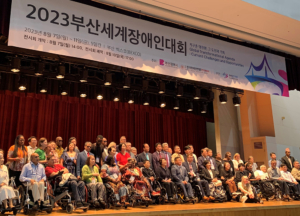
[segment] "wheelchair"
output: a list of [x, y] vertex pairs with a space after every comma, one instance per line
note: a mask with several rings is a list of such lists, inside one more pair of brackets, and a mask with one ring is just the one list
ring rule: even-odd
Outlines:
[[197, 200], [198, 203], [201, 202], [202, 198], [203, 198], [204, 194], [202, 194], [200, 187], [196, 182], [196, 180], [195, 182], [196, 177], [192, 177], [192, 179], [190, 176], [189, 181], [192, 187], [194, 196]]
[[20, 186], [17, 188], [15, 184], [15, 177], [11, 177], [10, 181], [10, 185], [13, 189], [15, 193], [16, 197], [12, 200], [15, 207], [13, 208], [5, 208], [3, 202], [0, 206], [0, 210], [1, 214], [5, 214], [7, 212], [13, 212], [13, 215], [15, 215], [21, 211], [22, 209], [22, 202], [21, 204], [22, 198], [20, 194], [22, 194], [23, 187], [21, 186]]
[[[72, 214], [74, 210], [78, 209], [82, 209], [84, 213], [85, 211], [86, 213], [89, 208], [88, 206], [78, 207], [77, 208], [76, 203], [71, 197], [72, 193], [69, 193], [69, 189], [68, 186], [65, 186], [61, 187], [57, 186], [57, 182], [60, 180], [63, 173], [63, 171], [60, 171], [57, 175], [48, 178], [48, 185], [49, 185], [48, 189], [53, 191], [53, 198], [51, 201], [52, 208], [54, 207], [55, 203], [57, 203], [59, 207], [60, 206], [62, 210], [64, 210], [68, 213]], [[51, 186], [50, 182], [54, 182], [53, 186], [52, 184]]]
[[288, 184], [290, 195], [290, 196], [292, 199], [297, 201], [300, 200], [300, 196], [296, 194], [296, 192], [293, 186], [294, 185]]
[[116, 197], [113, 189], [110, 185], [106, 184], [104, 184], [106, 188], [106, 191], [107, 195], [106, 193], [107, 198], [106, 203], [106, 208], [119, 208], [124, 207], [126, 210], [128, 206], [124, 204], [121, 204], [121, 206], [117, 206], [118, 201]]
[[181, 204], [186, 203], [191, 203], [195, 204], [196, 202], [196, 200], [194, 199], [191, 200], [191, 198], [189, 201], [185, 201], [184, 191], [183, 190], [179, 185], [175, 184], [176, 189], [175, 187], [175, 189], [177, 198], [177, 203]]
[[[165, 204], [167, 202], [167, 203], [170, 202], [165, 200], [167, 200], [167, 193], [166, 188], [165, 188], [160, 184], [159, 179], [158, 177], [157, 179], [155, 179], [152, 186], [153, 190], [160, 193], [160, 195], [158, 196], [151, 196], [152, 200], [153, 200], [153, 204]], [[177, 202], [173, 202], [174, 204]]]
[[21, 205], [23, 209], [23, 213], [26, 215], [34, 214], [34, 213], [38, 212], [42, 212], [44, 211], [48, 213], [49, 214], [52, 212], [53, 208], [52, 204], [51, 206], [52, 199], [49, 195], [48, 192], [47, 187], [48, 189], [48, 182], [45, 182], [46, 186], [45, 187], [45, 191], [46, 191], [44, 195], [44, 204], [45, 204], [49, 205], [46, 207], [42, 207], [40, 202], [39, 205], [40, 207], [37, 209], [36, 210], [32, 208], [32, 201], [30, 200], [33, 200], [32, 192], [33, 191], [29, 190], [30, 183], [28, 182], [26, 182], [26, 187], [23, 183], [21, 186], [18, 186], [23, 188], [21, 190], [20, 188]]
[[139, 195], [135, 189], [134, 189], [133, 185], [128, 183], [129, 184], [126, 184], [128, 191], [128, 202], [129, 202], [131, 207], [134, 207], [140, 205], [138, 206], [143, 206], [148, 207], [152, 202], [152, 200], [146, 201], [148, 200], [143, 200], [140, 193]]

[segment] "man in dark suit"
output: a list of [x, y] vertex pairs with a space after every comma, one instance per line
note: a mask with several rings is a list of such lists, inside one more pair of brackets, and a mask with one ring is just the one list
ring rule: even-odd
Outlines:
[[205, 168], [203, 165], [203, 162], [208, 159], [207, 154], [207, 150], [205, 149], [201, 149], [201, 155], [198, 159], [198, 167], [201, 173], [201, 170]]
[[82, 168], [86, 163], [86, 159], [87, 161], [88, 156], [93, 155], [95, 155], [89, 151], [91, 151], [92, 143], [90, 142], [86, 142], [85, 145], [85, 150], [79, 153], [77, 157], [76, 166], [76, 170], [77, 178], [80, 179], [81, 179], [82, 173]]
[[[192, 151], [190, 145], [186, 145], [188, 146], [185, 146], [184, 150], [185, 154], [183, 156], [185, 163], [187, 160], [187, 156], [190, 154], [192, 154]], [[196, 161], [197, 160], [193, 159], [193, 162], [196, 163]]]
[[167, 167], [170, 168], [172, 164], [171, 157], [172, 159], [172, 155], [169, 153], [168, 148], [169, 148], [168, 143], [163, 143], [162, 146], [162, 151], [165, 155], [164, 157], [167, 161]]
[[219, 172], [217, 164], [215, 158], [212, 157], [213, 153], [211, 149], [209, 149], [207, 150], [208, 160], [210, 161], [211, 165], [211, 169], [215, 171], [218, 176], [219, 174]]
[[217, 153], [215, 156], [216, 164], [217, 164], [217, 168], [219, 172], [218, 176], [220, 174], [222, 169], [223, 169], [223, 161], [221, 155], [221, 153]]
[[230, 169], [235, 177], [235, 171], [233, 161], [231, 159], [231, 153], [230, 152], [226, 152], [225, 154], [225, 158], [223, 159], [224, 163], [227, 162], [230, 164]]
[[103, 136], [102, 135], [98, 135], [96, 139], [96, 143], [93, 144], [91, 149], [91, 153], [93, 153], [95, 157], [95, 161], [98, 166], [101, 167], [101, 163], [102, 155], [104, 147], [103, 143], [102, 145], [103, 140]]
[[285, 154], [285, 156], [281, 158], [281, 164], [283, 164], [287, 166], [287, 170], [290, 172], [292, 171], [293, 167], [293, 165], [295, 161], [294, 157], [290, 156], [291, 153], [289, 148], [286, 148], [285, 151], [286, 156]]
[[139, 167], [143, 167], [144, 165], [144, 161], [148, 160], [150, 163], [150, 168], [153, 169], [152, 155], [153, 154], [149, 153], [150, 149], [149, 145], [146, 143], [144, 144], [143, 145], [143, 152], [139, 154], [138, 154], [137, 158], [137, 162]]
[[[197, 171], [197, 167], [195, 163], [196, 162], [193, 162], [194, 159], [193, 154], [189, 154], [187, 157], [187, 161], [182, 163], [182, 164], [186, 169], [188, 173], [190, 181], [190, 182], [194, 182], [199, 186], [203, 197], [202, 198], [203, 200], [207, 201], [211, 198], [212, 199], [214, 198], [210, 196], [210, 192], [208, 182], [205, 180], [201, 180], [198, 172]], [[205, 187], [205, 190], [202, 188]], [[205, 191], [206, 189], [206, 193]]]
[[155, 144], [156, 152], [155, 151], [152, 155], [152, 161], [153, 167], [155, 172], [157, 172], [157, 170], [160, 166], [159, 159], [161, 158], [165, 158], [163, 151], [162, 153], [162, 148], [161, 143], [157, 143]]

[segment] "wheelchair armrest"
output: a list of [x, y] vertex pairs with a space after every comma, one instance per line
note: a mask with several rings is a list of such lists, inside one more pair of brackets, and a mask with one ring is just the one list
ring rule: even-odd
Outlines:
[[59, 171], [59, 173], [53, 176], [50, 176], [48, 179], [49, 181], [56, 180], [57, 177], [61, 177], [64, 171]]

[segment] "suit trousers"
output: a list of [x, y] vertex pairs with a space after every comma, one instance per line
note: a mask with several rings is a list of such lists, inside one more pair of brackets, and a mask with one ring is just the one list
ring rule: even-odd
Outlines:
[[33, 185], [29, 183], [29, 190], [33, 191], [32, 192], [32, 194], [34, 201], [35, 202], [39, 200], [44, 201], [44, 191], [45, 189], [44, 182], [34, 182], [34, 184]]
[[172, 182], [161, 182], [162, 187], [164, 187], [166, 189], [168, 197], [169, 198], [173, 197], [176, 192], [175, 189], [175, 184]]
[[177, 185], [180, 186], [184, 193], [185, 198], [186, 197], [190, 197], [189, 198], [193, 197], [193, 195], [192, 188], [190, 183], [184, 184], [181, 182], [176, 182]]
[[286, 181], [287, 185], [292, 186], [293, 189], [296, 195], [300, 195], [300, 184], [295, 184], [291, 182], [287, 182]]
[[278, 183], [280, 187], [282, 194], [283, 195], [289, 195], [289, 187], [285, 181], [283, 180], [273, 180], [273, 183]]
[[[194, 180], [194, 181], [200, 188], [202, 195], [202, 196], [206, 196], [209, 197], [210, 195], [210, 191], [208, 182], [205, 180], [199, 180], [201, 181]], [[205, 191], [204, 189], [205, 187]]]

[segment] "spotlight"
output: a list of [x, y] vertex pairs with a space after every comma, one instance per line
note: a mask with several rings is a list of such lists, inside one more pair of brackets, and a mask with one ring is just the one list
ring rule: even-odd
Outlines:
[[131, 83], [131, 79], [130, 76], [126, 76], [125, 79], [123, 88], [128, 89], [126, 88], [130, 88]]
[[166, 107], [166, 103], [165, 98], [164, 96], [161, 96], [161, 100], [160, 107], [162, 108]]
[[102, 100], [103, 98], [102, 86], [101, 88], [100, 86], [97, 90], [97, 98], [98, 100]]
[[42, 76], [44, 72], [45, 64], [42, 62], [38, 62], [36, 66], [35, 76], [36, 75], [37, 76]]
[[186, 111], [191, 112], [193, 111], [193, 103], [190, 101], [188, 104], [188, 110]]
[[82, 84], [80, 88], [80, 97], [84, 98], [87, 97], [87, 86]]
[[196, 87], [195, 92], [194, 99], [197, 100], [199, 100], [201, 97], [201, 89], [197, 88]]
[[148, 106], [150, 103], [150, 98], [148, 94], [147, 94], [144, 96], [143, 105]]
[[180, 104], [179, 99], [175, 99], [174, 109], [177, 110], [180, 108]]
[[221, 104], [226, 104], [227, 102], [227, 94], [224, 93], [222, 89], [221, 92], [219, 96], [219, 100]]
[[129, 96], [128, 104], [129, 102], [129, 104], [133, 104], [134, 102], [134, 93], [131, 92]]
[[203, 115], [204, 114], [207, 112], [207, 103], [202, 103], [200, 106], [200, 111]]
[[213, 101], [214, 99], [214, 92], [212, 90], [208, 90], [207, 95], [207, 100], [209, 101]]
[[149, 86], [149, 81], [147, 80], [143, 80], [143, 84], [142, 89], [143, 91], [147, 91]]
[[108, 72], [105, 74], [105, 81], [104, 85], [106, 86], [110, 86], [112, 83], [112, 74]]
[[19, 90], [21, 91], [25, 91], [26, 89], [26, 77], [24, 76], [20, 76], [19, 85]]
[[80, 82], [87, 82], [88, 75], [88, 71], [85, 67], [82, 72], [81, 70], [80, 73]]
[[65, 96], [68, 95], [68, 85], [67, 87], [66, 83], [65, 83], [61, 85], [61, 95]]
[[56, 78], [59, 79], [63, 79], [65, 75], [65, 66], [61, 64], [58, 66], [58, 72]]
[[114, 92], [114, 96], [113, 100], [116, 102], [120, 101], [120, 94], [119, 90], [117, 90]]
[[163, 81], [160, 81], [159, 86], [159, 94], [164, 94], [166, 89], [165, 84]]
[[42, 93], [46, 93], [47, 91], [47, 85], [48, 87], [47, 83], [48, 85], [47, 80], [48, 79], [44, 79], [41, 83], [41, 87], [40, 92]]
[[237, 93], [236, 94], [233, 98], [233, 102], [234, 106], [240, 106], [241, 102], [241, 100]]
[[177, 89], [177, 97], [179, 97], [183, 96], [183, 86], [178, 86]]
[[21, 59], [16, 56], [17, 57], [12, 58], [11, 67], [11, 71], [15, 73], [20, 72], [21, 63]]

